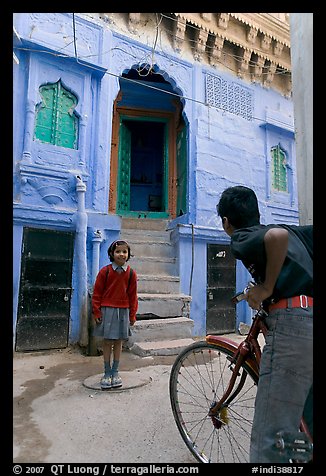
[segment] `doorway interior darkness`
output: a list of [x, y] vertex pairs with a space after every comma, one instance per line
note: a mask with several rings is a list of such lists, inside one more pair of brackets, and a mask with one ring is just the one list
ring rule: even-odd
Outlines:
[[125, 120], [124, 123], [129, 130], [131, 134], [130, 169], [130, 211], [142, 211], [165, 212], [164, 180], [166, 175], [165, 171], [164, 156], [164, 144], [165, 124], [161, 122]]

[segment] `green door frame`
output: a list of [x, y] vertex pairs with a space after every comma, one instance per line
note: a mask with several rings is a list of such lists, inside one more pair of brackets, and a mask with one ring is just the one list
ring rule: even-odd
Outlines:
[[186, 200], [187, 194], [187, 164], [186, 160], [187, 144], [187, 130], [185, 126], [177, 132], [176, 160], [176, 175], [177, 197], [177, 205], [176, 210], [178, 217], [181, 211], [181, 214], [185, 214], [187, 210], [187, 204]]
[[[117, 193], [117, 214], [129, 217], [164, 218], [169, 218], [168, 207], [168, 189], [169, 167], [169, 158], [168, 149], [169, 140], [168, 127], [169, 119], [160, 117], [146, 116], [135, 116], [120, 114], [120, 129], [118, 151], [118, 170]], [[134, 121], [160, 122], [165, 124], [163, 162], [164, 173], [163, 180], [163, 203], [165, 211], [161, 212], [145, 211], [129, 211], [130, 203], [130, 138], [129, 134], [126, 134], [124, 123], [125, 120]], [[127, 180], [129, 183], [129, 191], [127, 188]], [[129, 140], [129, 144], [125, 142]]]

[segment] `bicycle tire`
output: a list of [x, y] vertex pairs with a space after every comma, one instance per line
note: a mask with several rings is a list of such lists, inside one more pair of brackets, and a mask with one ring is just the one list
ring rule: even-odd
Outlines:
[[185, 443], [197, 461], [205, 463], [242, 463], [249, 462], [249, 453], [250, 439], [258, 377], [257, 373], [245, 363], [240, 368], [235, 387], [245, 371], [246, 379], [243, 387], [237, 396], [227, 406], [219, 416], [221, 424], [220, 429], [214, 426], [212, 418], [208, 416], [211, 405], [220, 398], [227, 387], [231, 374], [230, 365], [230, 358], [235, 352], [223, 343], [210, 344], [205, 341], [200, 341], [188, 346], [179, 353], [171, 369], [169, 384], [170, 401], [173, 415], [179, 431]]

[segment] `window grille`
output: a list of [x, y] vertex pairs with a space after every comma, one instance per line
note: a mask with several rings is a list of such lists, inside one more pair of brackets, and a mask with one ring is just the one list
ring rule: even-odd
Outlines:
[[276, 146], [271, 148], [272, 164], [272, 185], [275, 190], [284, 192], [288, 192], [287, 179], [286, 156], [285, 152], [281, 149], [280, 144]]

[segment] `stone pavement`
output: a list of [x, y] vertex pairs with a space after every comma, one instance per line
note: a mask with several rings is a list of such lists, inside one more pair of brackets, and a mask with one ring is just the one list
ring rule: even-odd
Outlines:
[[[101, 390], [99, 384], [103, 369], [103, 357], [99, 355], [95, 357], [83, 355], [79, 349], [67, 348], [68, 349], [13, 354], [13, 463], [189, 463], [196, 463], [178, 432], [171, 409], [169, 393], [169, 380], [170, 370], [176, 356], [170, 355], [141, 357], [127, 350], [123, 351], [120, 363], [120, 371], [124, 386], [117, 389]], [[238, 341], [245, 338], [238, 334], [228, 334], [228, 337]]]

